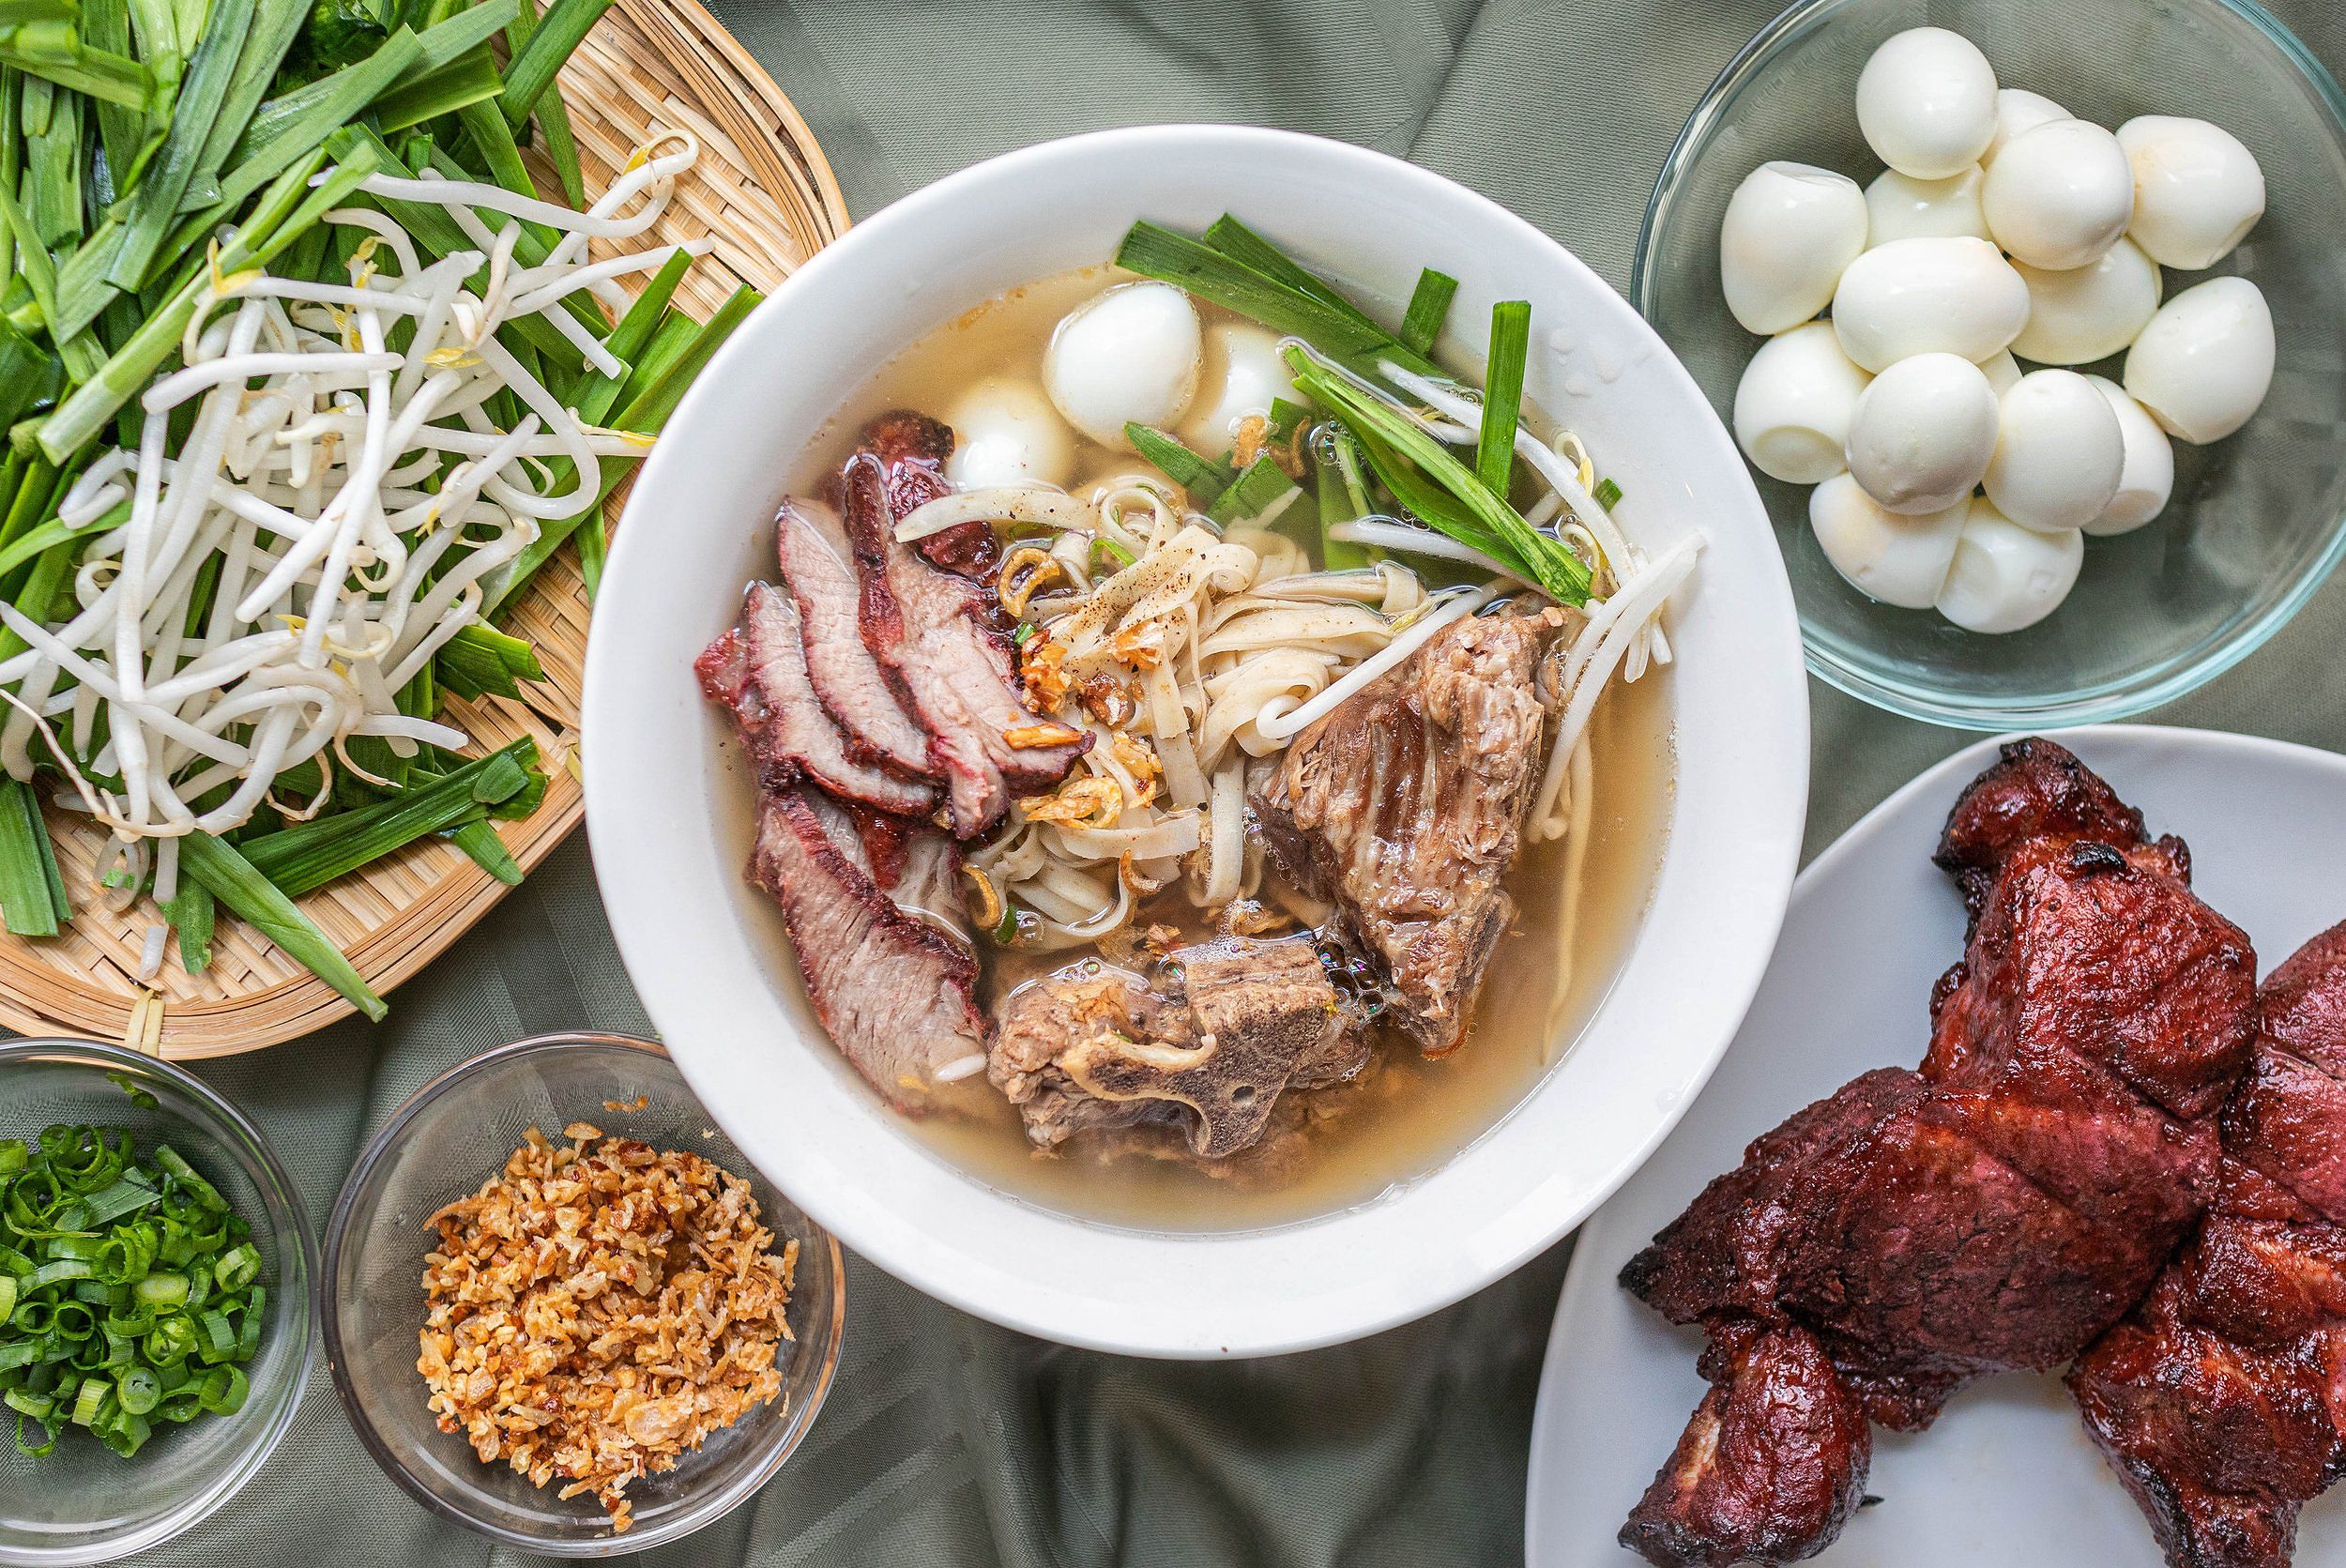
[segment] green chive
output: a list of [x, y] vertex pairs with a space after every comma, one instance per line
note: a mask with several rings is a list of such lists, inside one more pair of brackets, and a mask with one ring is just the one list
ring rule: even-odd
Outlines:
[[448, 836], [452, 843], [496, 880], [509, 886], [518, 885], [523, 879], [522, 869], [507, 848], [492, 824], [483, 818], [460, 824], [448, 831]]
[[1267, 453], [1255, 459], [1208, 510], [1208, 515], [1217, 523], [1226, 525], [1275, 518], [1300, 493], [1293, 481]]
[[1490, 343], [1486, 363], [1485, 390], [1476, 458], [1476, 475], [1495, 495], [1505, 498], [1511, 492], [1515, 445], [1528, 360], [1531, 307], [1528, 301], [1503, 301], [1493, 307]]
[[1202, 456], [1171, 435], [1135, 421], [1125, 424], [1125, 434], [1140, 456], [1153, 464], [1185, 491], [1196, 504], [1210, 505], [1228, 487], [1236, 476], [1227, 464]]
[[529, 117], [539, 101], [553, 85], [561, 67], [612, 4], [613, 0], [553, 0], [507, 68], [502, 103], [509, 121], [517, 128]]
[[1407, 346], [1421, 355], [1429, 355], [1439, 339], [1458, 286], [1457, 279], [1429, 267], [1423, 269], [1409, 302], [1398, 339]]
[[424, 837], [443, 831], [474, 814], [475, 807], [505, 801], [525, 788], [537, 757], [535, 743], [525, 738], [420, 787], [413, 787], [374, 805], [303, 822], [245, 841], [238, 847], [251, 867], [286, 895], [299, 896]]
[[1358, 312], [1336, 307], [1261, 273], [1208, 246], [1156, 224], [1141, 221], [1128, 232], [1116, 255], [1116, 264], [1130, 271], [1169, 282], [1285, 334], [1300, 337], [1333, 358], [1373, 369], [1376, 359], [1388, 358], [1420, 373], [1448, 377], [1446, 373], [1371, 324], [1363, 326]]
[[1335, 412], [1363, 434], [1385, 443], [1458, 501], [1480, 527], [1508, 549], [1495, 557], [1537, 583], [1561, 603], [1580, 604], [1589, 597], [1589, 570], [1557, 540], [1543, 535], [1409, 418], [1338, 376], [1324, 372], [1299, 350], [1289, 349], [1288, 359], [1298, 388]]
[[62, 915], [53, 893], [53, 869], [47, 833], [30, 784], [0, 776], [0, 913], [9, 933], [21, 936], [54, 936]]
[[1273, 281], [1317, 300], [1342, 314], [1365, 332], [1382, 334], [1384, 330], [1332, 284], [1301, 266], [1279, 248], [1226, 212], [1207, 228], [1203, 236], [1206, 245]]
[[338, 947], [301, 913], [289, 898], [223, 840], [195, 831], [181, 838], [181, 875], [194, 876], [222, 904], [318, 977], [372, 1020], [380, 1022], [388, 1010]]

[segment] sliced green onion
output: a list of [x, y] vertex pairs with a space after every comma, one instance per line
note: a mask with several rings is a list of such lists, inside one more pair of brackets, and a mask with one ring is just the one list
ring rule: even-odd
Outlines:
[[1600, 480], [1591, 494], [1598, 506], [1608, 511], [1620, 504], [1623, 492], [1614, 480], [1608, 477]]

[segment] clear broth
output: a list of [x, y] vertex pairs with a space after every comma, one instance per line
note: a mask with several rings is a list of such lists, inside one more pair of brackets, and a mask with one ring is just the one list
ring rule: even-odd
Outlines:
[[[1667, 668], [1606, 693], [1592, 722], [1593, 818], [1567, 951], [1561, 841], [1527, 849], [1507, 882], [1520, 911], [1491, 963], [1469, 1039], [1452, 1057], [1428, 1061], [1405, 1043], [1380, 1039], [1372, 1066], [1357, 1082], [1311, 1092], [1304, 1134], [1210, 1166], [1184, 1157], [1170, 1140], [1144, 1134], [1083, 1136], [1047, 1154], [1028, 1144], [1014, 1108], [978, 1079], [960, 1114], [899, 1119], [906, 1134], [969, 1176], [1027, 1202], [1089, 1220], [1150, 1229], [1227, 1230], [1289, 1224], [1364, 1203], [1444, 1164], [1495, 1126], [1570, 1049], [1603, 1002], [1630, 950], [1660, 861], [1674, 781]], [[812, 443], [796, 489], [814, 494], [835, 470], [865, 420], [891, 407], [941, 414], [964, 388], [984, 377], [1026, 373], [1037, 379], [1053, 326], [1071, 308], [1120, 276], [1108, 267], [1090, 267], [1012, 290], [925, 336], [874, 373]], [[1014, 980], [1081, 960], [1084, 949], [1004, 963], [987, 950], [989, 996]], [[1137, 457], [1081, 447], [1077, 486], [1144, 465]], [[1209, 322], [1224, 313], [1200, 302]]]

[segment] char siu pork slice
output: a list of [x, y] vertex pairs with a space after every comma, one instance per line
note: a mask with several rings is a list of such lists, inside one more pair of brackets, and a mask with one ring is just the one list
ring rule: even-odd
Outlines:
[[746, 592], [741, 622], [705, 650], [695, 664], [706, 694], [734, 712], [764, 782], [780, 784], [803, 775], [844, 799], [887, 812], [920, 814], [935, 808], [937, 794], [931, 785], [906, 781], [851, 756], [845, 735], [815, 696], [804, 655], [800, 617], [792, 596], [761, 583]]
[[2173, 1568], [2287, 1568], [2302, 1506], [2346, 1475], [2346, 924], [2318, 936], [2269, 977], [2259, 994], [2259, 1027], [2252, 1065], [2223, 1113], [2224, 1181], [2201, 1231], [2138, 1311], [2109, 1332], [2072, 1369], [2067, 1379], [2092, 1436], [2142, 1509]]
[[1290, 882], [1334, 906], [1334, 932], [1374, 964], [1399, 998], [1394, 1016], [1429, 1056], [1447, 1053], [1464, 1040], [1485, 966], [1516, 907], [1501, 883], [1520, 846], [1523, 825], [1545, 768], [1548, 712], [1534, 677], [1563, 613], [1468, 617], [1446, 627], [1408, 661], [1373, 682], [1298, 737], [1252, 800], [1272, 859]]
[[770, 791], [766, 798], [750, 875], [779, 902], [806, 987], [818, 1017], [842, 1053], [896, 1108], [913, 1113], [930, 1107], [947, 1086], [936, 1076], [940, 1070], [986, 1051], [986, 1025], [971, 1000], [978, 967], [965, 932], [956, 936], [928, 919], [906, 912], [876, 884], [861, 859], [861, 839], [847, 814], [812, 790], [794, 787]]
[[1030, 1142], [1051, 1149], [1080, 1133], [1157, 1122], [1180, 1127], [1197, 1156], [1222, 1159], [1259, 1141], [1285, 1089], [1322, 1086], [1355, 1074], [1368, 1058], [1364, 1034], [1339, 1002], [1314, 947], [1306, 941], [1228, 938], [1177, 951], [1167, 961], [1167, 984], [1161, 991], [1133, 971], [1100, 965], [1092, 975], [1042, 979], [1016, 990], [1004, 1011], [988, 1066], [990, 1079], [1020, 1110]]
[[[1015, 797], [1043, 792], [1058, 784], [1089, 744], [1089, 738], [1028, 709], [1013, 666], [1013, 645], [996, 622], [996, 609], [976, 584], [933, 566], [895, 537], [891, 494], [908, 482], [867, 445], [849, 461], [843, 478], [845, 514], [862, 589], [861, 622], [863, 639], [930, 738], [930, 756], [946, 782], [948, 810], [956, 836], [971, 838], [998, 824]], [[891, 414], [874, 427], [890, 431], [918, 416]]]
[[1656, 1562], [1722, 1565], [1795, 1560], [1835, 1538], [1863, 1499], [1863, 1484], [1870, 1461], [1870, 1432], [1866, 1416], [1813, 1335], [1789, 1325], [1765, 1330], [1741, 1319], [1714, 1334], [1704, 1352], [1703, 1371], [1712, 1387], [1622, 1535], [1622, 1543]]
[[2179, 843], [2145, 844], [2139, 817], [2062, 749], [2039, 740], [2010, 748], [1958, 804], [1942, 862], [1983, 876], [1964, 958], [1934, 995], [1932, 1044], [1921, 1069], [1869, 1072], [1763, 1136], [1622, 1271], [1622, 1285], [1674, 1321], [1702, 1327], [1713, 1344], [1702, 1369], [1714, 1387], [1621, 1540], [1663, 1565], [1795, 1560], [1827, 1545], [1847, 1518], [1846, 1498], [1863, 1480], [1866, 1450], [1845, 1439], [1836, 1390], [1872, 1421], [1902, 1431], [1925, 1428], [1963, 1383], [1992, 1371], [2060, 1367], [2137, 1303], [2216, 1190], [2219, 1104], [2248, 1057], [2254, 959], [2247, 937], [2188, 891]]
[[879, 663], [862, 641], [859, 617], [861, 588], [845, 524], [836, 510], [818, 502], [791, 498], [785, 501], [777, 516], [777, 550], [781, 571], [800, 616], [806, 665], [819, 702], [847, 737], [848, 750], [860, 759], [913, 779], [933, 777], [927, 735], [903, 708]]

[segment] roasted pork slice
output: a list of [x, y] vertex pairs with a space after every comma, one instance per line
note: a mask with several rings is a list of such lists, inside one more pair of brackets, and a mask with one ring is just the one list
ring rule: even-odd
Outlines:
[[1082, 1133], [1157, 1122], [1179, 1127], [1198, 1157], [1222, 1158], [1244, 1150], [1262, 1138], [1280, 1096], [1287, 1089], [1318, 1087], [1354, 1075], [1366, 1062], [1365, 1036], [1339, 1001], [1314, 947], [1306, 941], [1228, 938], [1176, 951], [1168, 959], [1162, 989], [1129, 969], [1092, 964], [1088, 972], [1040, 979], [1015, 991], [1005, 1008], [989, 1062], [989, 1077], [1020, 1110], [1030, 1142], [1051, 1149]]
[[846, 736], [849, 753], [864, 763], [884, 767], [909, 779], [934, 778], [927, 735], [905, 709], [881, 665], [862, 641], [860, 619], [861, 588], [844, 520], [835, 509], [815, 500], [785, 499], [777, 515], [777, 551], [782, 577], [799, 612], [806, 666], [819, 702]]
[[[1820, 1489], [1810, 1435], [1792, 1423], [1777, 1468], [1764, 1462], [1771, 1426], [1761, 1410], [1743, 1428], [1744, 1458], [1713, 1465], [1690, 1486], [1670, 1480], [1732, 1430], [1742, 1351], [1754, 1332], [1811, 1335], [1828, 1366], [1793, 1361], [1803, 1401], [1831, 1408], [1829, 1380], [1877, 1423], [1905, 1431], [1926, 1427], [1964, 1382], [1993, 1371], [2060, 1367], [2139, 1302], [2217, 1188], [2219, 1105], [2247, 1058], [2254, 1007], [2254, 955], [2246, 937], [2183, 884], [2187, 854], [2175, 841], [2144, 842], [2139, 817], [2065, 752], [2039, 740], [2011, 749], [1958, 803], [1947, 860], [1974, 912], [1964, 958], [1934, 993], [1931, 1048], [1919, 1071], [1886, 1068], [1863, 1075], [1760, 1138], [1622, 1271], [1622, 1285], [1675, 1321], [1703, 1327], [1714, 1347], [1702, 1364], [1715, 1391], [1622, 1539], [1659, 1564], [1791, 1560], [1826, 1545], [1847, 1515], [1822, 1504], [1844, 1487]], [[1820, 1534], [1781, 1529], [1754, 1547], [1751, 1520], [1813, 1521]]]
[[1450, 1052], [1464, 1040], [1485, 968], [1516, 907], [1501, 883], [1519, 851], [1524, 822], [1544, 770], [1548, 711], [1535, 677], [1563, 612], [1462, 618], [1300, 735], [1253, 797], [1269, 851], [1288, 881], [1333, 906], [1336, 934], [1370, 960], [1398, 997], [1394, 1016], [1429, 1056]]
[[2346, 1475], [2346, 924], [2318, 936], [2269, 977], [2260, 992], [2254, 1062], [2223, 1112], [2224, 1180], [2201, 1229], [2143, 1304], [2081, 1358], [2067, 1378], [2092, 1437], [2137, 1499], [2173, 1568], [2287, 1568], [2302, 1506]]
[[766, 798], [750, 875], [779, 902], [810, 998], [818, 1017], [844, 1056], [898, 1109], [915, 1113], [935, 1104], [956, 1075], [940, 1081], [939, 1071], [983, 1057], [987, 1047], [985, 1024], [971, 999], [979, 967], [967, 940], [899, 907], [859, 863], [860, 837], [847, 814], [803, 786], [770, 791]]
[[[887, 474], [889, 507], [898, 520], [952, 489], [945, 472], [954, 442], [952, 430], [941, 421], [911, 410], [895, 410], [875, 418], [862, 432], [862, 445], [878, 459]], [[923, 537], [914, 548], [935, 566], [991, 586], [999, 559], [999, 550], [989, 524], [972, 521]]]
[[934, 809], [938, 796], [933, 786], [906, 780], [851, 756], [845, 737], [816, 697], [804, 656], [800, 616], [792, 596], [760, 582], [746, 590], [741, 622], [706, 649], [695, 664], [706, 694], [735, 714], [764, 782], [778, 785], [804, 776], [836, 795], [883, 812], [916, 814]]
[[1090, 738], [1028, 709], [1013, 667], [1012, 644], [996, 623], [994, 609], [979, 586], [932, 566], [894, 536], [890, 471], [871, 449], [861, 449], [848, 462], [844, 478], [845, 510], [862, 586], [861, 620], [862, 637], [930, 738], [930, 756], [944, 775], [950, 818], [958, 837], [972, 838], [998, 824], [1014, 798], [1053, 788], [1089, 746]]
[[1951, 812], [1933, 861], [1956, 878], [1974, 919], [2006, 856], [2018, 847], [2046, 841], [2061, 843], [2082, 840], [2109, 845], [2187, 884], [2190, 879], [2188, 849], [2178, 837], [2146, 838], [2141, 813], [2122, 801], [2109, 784], [2063, 746], [2032, 737], [2002, 747], [1999, 759], [1965, 790]]
[[1747, 1320], [1736, 1320], [1716, 1332], [1704, 1354], [1710, 1388], [1674, 1452], [1620, 1533], [1621, 1544], [1654, 1560], [1723, 1568], [1744, 1562], [1783, 1562], [1805, 1558], [1834, 1539], [1862, 1500], [1871, 1442], [1867, 1421], [1815, 1337], [1795, 1327], [1762, 1328]]

